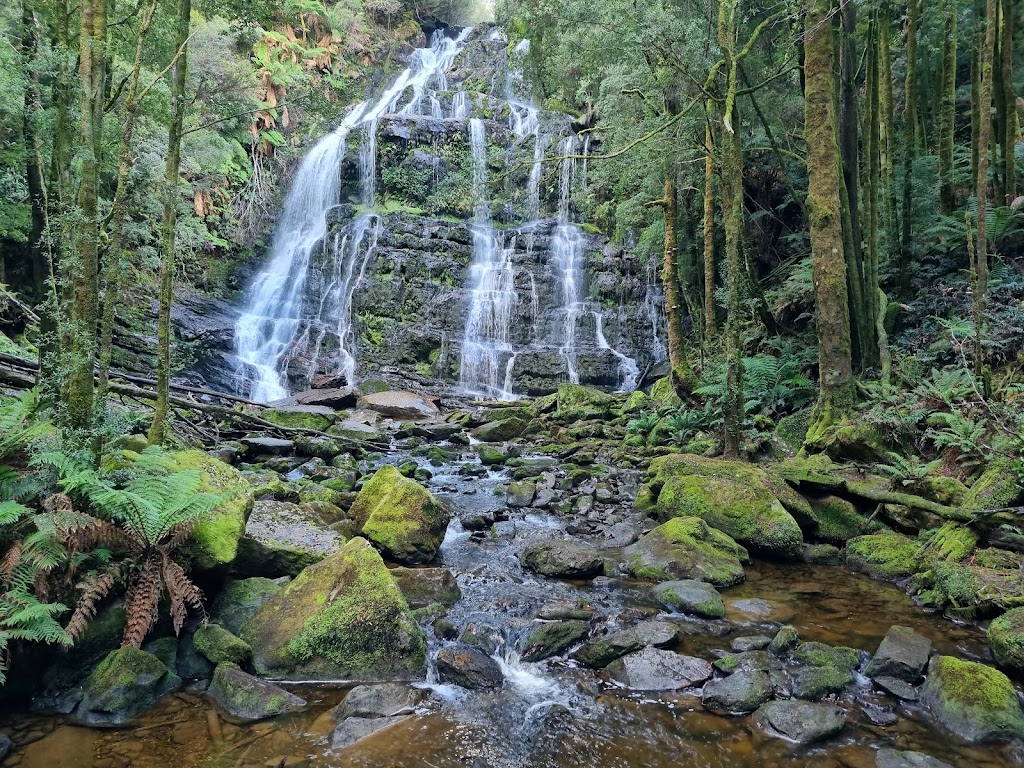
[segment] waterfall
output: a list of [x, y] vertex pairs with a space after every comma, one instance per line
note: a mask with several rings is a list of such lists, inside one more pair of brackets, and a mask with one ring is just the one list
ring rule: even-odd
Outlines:
[[470, 227], [472, 238], [472, 265], [470, 270], [471, 300], [465, 328], [460, 364], [459, 387], [467, 393], [504, 400], [514, 399], [511, 389], [511, 375], [515, 354], [509, 338], [513, 312], [518, 300], [515, 289], [515, 272], [511, 257], [515, 247], [514, 240], [507, 246], [493, 225], [488, 195], [487, 140], [484, 122], [473, 118], [469, 123], [473, 169], [472, 190], [474, 215]]
[[565, 361], [568, 379], [571, 383], [578, 384], [580, 380], [576, 365], [577, 324], [585, 307], [580, 294], [581, 270], [585, 268], [584, 259], [585, 242], [579, 227], [573, 222], [570, 210], [576, 167], [575, 156], [578, 152], [578, 136], [570, 135], [560, 142], [558, 152], [563, 158], [560, 166], [557, 222], [551, 237], [552, 262], [561, 282], [563, 325], [563, 338], [559, 351]]
[[[355, 340], [352, 332], [351, 299], [376, 244], [380, 229], [380, 218], [366, 213], [356, 219], [348, 235], [327, 240], [329, 210], [341, 205], [340, 169], [349, 135], [356, 129], [362, 134], [359, 157], [361, 203], [368, 208], [374, 204], [377, 173], [376, 132], [378, 121], [385, 114], [420, 115], [437, 116], [441, 106], [435, 91], [448, 90], [446, 73], [463, 47], [471, 29], [467, 27], [455, 40], [435, 31], [430, 47], [415, 50], [409, 64], [375, 102], [361, 102], [351, 109], [337, 129], [319, 141], [302, 160], [288, 193], [275, 231], [267, 263], [248, 287], [243, 310], [235, 325], [235, 352], [240, 364], [236, 374], [238, 391], [255, 401], [267, 402], [287, 397], [290, 356], [299, 342], [313, 351], [302, 372], [306, 380], [317, 370], [320, 354], [329, 335], [335, 337], [338, 347], [337, 373], [344, 374], [349, 385], [355, 384]], [[330, 273], [322, 278], [327, 287], [314, 315], [308, 311], [307, 290], [311, 261], [321, 248], [325, 252]], [[399, 104], [408, 92], [412, 93], [400, 110]], [[465, 110], [465, 98], [458, 109]]]

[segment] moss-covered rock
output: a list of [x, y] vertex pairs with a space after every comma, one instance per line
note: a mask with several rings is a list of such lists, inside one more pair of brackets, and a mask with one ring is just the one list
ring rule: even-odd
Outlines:
[[284, 585], [268, 578], [254, 577], [230, 581], [217, 595], [212, 604], [210, 612], [211, 621], [221, 625], [236, 636], [244, 623], [268, 600], [282, 589]]
[[212, 623], [208, 623], [198, 628], [193, 637], [193, 643], [196, 650], [214, 664], [225, 662], [236, 664], [242, 664], [251, 657], [252, 649], [248, 644], [220, 625]]
[[940, 527], [922, 535], [922, 539], [926, 542], [925, 554], [928, 559], [937, 559], [952, 562], [959, 562], [968, 557], [974, 550], [978, 542], [978, 535], [974, 530], [966, 526], [953, 522], [947, 522]]
[[306, 705], [306, 701], [278, 686], [245, 673], [237, 665], [230, 663], [222, 663], [216, 667], [207, 695], [236, 722], [251, 722], [300, 710]]
[[988, 630], [988, 641], [993, 654], [997, 662], [1002, 666], [1019, 671], [1024, 670], [1024, 608], [1015, 608], [992, 621]]
[[793, 653], [793, 658], [800, 663], [815, 667], [827, 667], [847, 671], [851, 671], [860, 667], [861, 653], [857, 649], [840, 646], [832, 646], [822, 643], [813, 641], [800, 643]]
[[450, 518], [450, 512], [424, 488], [413, 480], [403, 477], [392, 465], [384, 465], [365, 483], [350, 510], [350, 515], [361, 527], [362, 534], [396, 561], [409, 564], [420, 564], [433, 560], [443, 540]]
[[435, 604], [451, 606], [461, 598], [461, 591], [453, 573], [448, 568], [410, 568], [401, 567], [391, 569], [391, 574], [410, 607], [421, 608]]
[[155, 655], [129, 647], [111, 651], [91, 673], [83, 685], [83, 697], [75, 712], [75, 720], [88, 725], [120, 725], [130, 721], [153, 704], [164, 694], [176, 689], [182, 681]]
[[1024, 738], [1024, 716], [1013, 685], [1003, 673], [989, 666], [948, 656], [936, 655], [929, 664], [927, 678], [921, 690], [921, 699], [939, 725], [968, 742], [974, 743], [1013, 738]]
[[377, 552], [363, 538], [354, 538], [334, 555], [306, 569], [280, 592], [269, 599], [242, 628], [240, 636], [253, 647], [253, 664], [258, 673], [283, 679], [392, 679], [418, 675], [423, 672], [425, 661], [425, 640], [394, 580]]
[[601, 553], [591, 545], [574, 539], [553, 539], [528, 546], [518, 557], [524, 568], [549, 577], [575, 579], [589, 579], [601, 574], [604, 562]]
[[883, 462], [889, 457], [890, 447], [883, 433], [874, 425], [862, 418], [840, 421], [829, 424], [812, 435], [807, 435], [807, 449], [815, 453], [823, 452], [835, 460], [848, 460], [864, 462]]
[[486, 466], [497, 466], [505, 463], [510, 456], [495, 446], [486, 444], [481, 444], [477, 446], [477, 454], [482, 464]]
[[536, 625], [527, 636], [522, 654], [522, 659], [527, 662], [534, 662], [560, 654], [572, 646], [586, 638], [590, 630], [589, 622], [580, 620], [547, 622]]
[[528, 424], [526, 420], [514, 417], [505, 417], [500, 420], [488, 422], [472, 430], [471, 435], [477, 439], [486, 442], [502, 442], [516, 438], [523, 434]]
[[1024, 489], [1021, 477], [1011, 461], [1001, 458], [990, 463], [970, 487], [963, 503], [964, 508], [971, 510], [996, 509], [1017, 506], [1024, 498]]
[[647, 396], [642, 390], [635, 390], [627, 399], [621, 410], [623, 414], [631, 414], [648, 409], [653, 408], [654, 404], [651, 398]]
[[655, 459], [650, 466], [643, 503], [652, 503], [659, 518], [665, 520], [675, 517], [698, 517], [750, 549], [781, 557], [799, 558], [803, 535], [796, 521], [783, 505], [775, 490], [789, 495], [793, 491], [785, 489], [762, 469], [745, 463], [684, 454], [674, 454]]
[[811, 409], [807, 409], [779, 418], [774, 431], [774, 435], [780, 443], [794, 453], [802, 448], [807, 432], [809, 424]]
[[726, 534], [710, 526], [698, 517], [679, 517], [668, 521], [650, 532], [624, 550], [626, 572], [638, 578], [660, 581], [679, 579], [697, 579], [720, 587], [733, 585], [742, 582], [744, 578], [742, 563], [750, 560], [747, 551]]
[[336, 416], [334, 410], [325, 406], [285, 406], [264, 409], [259, 416], [265, 420], [282, 427], [324, 431], [334, 423]]
[[931, 562], [930, 568], [916, 579], [915, 585], [921, 590], [928, 603], [951, 614], [971, 619], [986, 618], [1001, 613], [1004, 609], [1024, 606], [1024, 586], [1019, 575], [1019, 569], [995, 569], [944, 561]]
[[706, 618], [719, 619], [725, 617], [725, 605], [721, 595], [713, 586], [705, 582], [692, 580], [679, 580], [660, 583], [653, 591], [657, 598], [674, 610], [695, 615]]
[[861, 536], [849, 541], [846, 550], [846, 560], [850, 568], [884, 580], [897, 580], [909, 577], [920, 569], [923, 551], [923, 542], [897, 533], [888, 532]]
[[252, 489], [238, 470], [201, 451], [194, 450], [169, 453], [166, 458], [166, 464], [171, 471], [197, 471], [200, 481], [200, 491], [223, 496], [223, 500], [207, 515], [202, 518], [194, 530], [188, 546], [188, 551], [196, 568], [211, 569], [228, 565], [236, 558], [239, 542], [245, 530], [246, 522], [253, 508], [254, 500]]
[[851, 539], [863, 535], [878, 532], [883, 526], [876, 521], [872, 521], [860, 514], [850, 501], [834, 495], [819, 496], [808, 499], [812, 511], [813, 535], [824, 542], [841, 546]]
[[312, 457], [330, 461], [343, 452], [343, 447], [338, 441], [329, 436], [309, 435], [297, 435], [294, 440], [294, 448], [299, 455]]
[[855, 680], [852, 671], [830, 667], [808, 667], [798, 672], [793, 682], [792, 695], [798, 699], [817, 700], [827, 695], [840, 692]]
[[304, 568], [339, 550], [345, 539], [328, 527], [310, 506], [274, 501], [262, 500], [257, 502], [246, 527], [245, 535], [239, 544], [238, 553], [233, 569], [237, 575], [277, 577], [286, 575], [295, 576]]
[[655, 381], [650, 390], [650, 399], [655, 402], [658, 406], [669, 406], [678, 407], [682, 405], [682, 401], [672, 385], [671, 379], [668, 375]]
[[558, 388], [555, 416], [558, 420], [566, 422], [577, 421], [589, 419], [603, 419], [611, 415], [611, 410], [618, 401], [617, 398], [594, 388], [575, 384], [564, 383]]

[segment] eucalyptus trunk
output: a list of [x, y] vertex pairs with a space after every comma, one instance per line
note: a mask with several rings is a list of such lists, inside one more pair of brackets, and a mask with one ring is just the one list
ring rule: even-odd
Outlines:
[[1016, 185], [1015, 147], [1018, 134], [1017, 119], [1016, 96], [1013, 79], [1013, 59], [1014, 53], [1013, 36], [1016, 23], [1015, 13], [1016, 9], [1013, 0], [1002, 0], [1002, 18], [1000, 54], [1001, 83], [1003, 92], [1002, 97], [1002, 122], [1003, 134], [1000, 138], [1003, 148], [1003, 204], [1009, 205], [1016, 198]]
[[705, 157], [703, 207], [703, 259], [704, 293], [703, 297], [704, 309], [704, 336], [707, 341], [713, 339], [717, 330], [715, 296], [716, 271], [714, 241], [714, 152], [711, 119], [713, 104], [709, 102], [708, 116], [705, 122]]
[[171, 72], [171, 94], [172, 116], [168, 140], [168, 149], [165, 172], [163, 219], [162, 226], [162, 257], [159, 287], [157, 377], [157, 398], [148, 438], [150, 444], [162, 444], [164, 437], [168, 408], [171, 360], [170, 342], [171, 330], [170, 318], [173, 293], [176, 218], [179, 193], [178, 185], [179, 181], [180, 153], [184, 115], [186, 108], [185, 91], [187, 68], [187, 53], [191, 8], [191, 0], [178, 0], [175, 58]]
[[989, 118], [991, 109], [996, 23], [996, 9], [995, 0], [987, 0], [984, 24], [984, 45], [979, 63], [979, 107], [981, 116], [978, 127], [977, 155], [978, 159], [976, 186], [975, 191], [977, 204], [976, 235], [973, 271], [973, 309], [976, 328], [975, 361], [976, 374], [981, 378], [984, 373], [984, 357], [983, 344], [987, 306], [988, 261], [987, 246], [988, 162], [992, 122]]
[[847, 293], [847, 266], [844, 251], [841, 204], [838, 191], [842, 182], [833, 81], [834, 41], [828, 21], [833, 9], [829, 0], [814, 0], [805, 17], [805, 137], [808, 155], [808, 193], [807, 204], [812, 253], [819, 353], [819, 396], [807, 438], [811, 444], [832, 424], [848, 416], [854, 400], [850, 320]]
[[917, 87], [916, 68], [917, 32], [920, 0], [909, 0], [907, 16], [906, 70], [904, 93], [905, 108], [904, 113], [904, 131], [901, 228], [899, 270], [899, 281], [905, 285], [908, 279], [911, 258], [912, 222], [913, 211], [912, 198], [912, 168], [917, 150]]
[[942, 213], [949, 216], [956, 206], [954, 179], [954, 143], [957, 54], [957, 9], [955, 0], [943, 0], [943, 28], [944, 34], [942, 68], [940, 120], [938, 148], [940, 186], [940, 204]]
[[895, 165], [895, 138], [893, 96], [893, 82], [890, 43], [892, 34], [891, 25], [891, 9], [888, 3], [882, 2], [879, 8], [879, 36], [878, 54], [879, 62], [880, 154], [880, 171], [884, 202], [883, 221], [890, 253], [898, 238], [896, 224], [896, 190], [894, 169]]

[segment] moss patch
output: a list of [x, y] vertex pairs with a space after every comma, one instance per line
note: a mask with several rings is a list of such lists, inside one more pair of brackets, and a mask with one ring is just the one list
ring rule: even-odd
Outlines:
[[998, 663], [1005, 667], [1017, 670], [1024, 670], [1024, 608], [1016, 608], [993, 620], [988, 630], [988, 640], [994, 656]]
[[726, 534], [710, 526], [701, 519], [693, 517], [680, 517], [673, 519], [654, 529], [624, 551], [626, 571], [637, 578], [659, 581], [690, 578], [705, 581], [716, 586], [729, 586], [742, 582], [744, 578], [742, 563], [750, 560], [747, 551]]
[[1004, 674], [986, 665], [947, 656], [934, 656], [929, 664], [927, 679], [922, 689], [922, 699], [939, 724], [969, 742], [978, 742], [1013, 737], [1024, 737], [1024, 720], [1014, 687]]
[[860, 571], [884, 580], [896, 580], [909, 577], [919, 570], [924, 545], [918, 540], [896, 533], [880, 533], [854, 538], [847, 545], [847, 563], [853, 570]]

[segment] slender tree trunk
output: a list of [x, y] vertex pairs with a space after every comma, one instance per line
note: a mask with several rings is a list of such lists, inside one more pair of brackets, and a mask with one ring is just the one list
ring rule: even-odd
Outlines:
[[864, 279], [863, 283], [864, 297], [867, 310], [867, 328], [871, 333], [871, 349], [873, 353], [868, 361], [872, 367], [881, 364], [881, 335], [878, 331], [879, 303], [879, 263], [880, 259], [879, 214], [881, 199], [879, 192], [880, 164], [880, 126], [879, 115], [880, 109], [878, 24], [872, 19], [868, 32], [867, 70], [866, 74], [865, 93], [867, 100], [867, 112], [865, 122], [867, 135], [866, 148], [867, 182], [866, 202], [868, 218], [867, 248], [864, 263]]
[[974, 44], [971, 53], [971, 140], [972, 158], [971, 162], [972, 182], [972, 189], [977, 188], [977, 182], [979, 163], [978, 149], [981, 120], [981, 68], [984, 55], [983, 46], [985, 39], [985, 0], [973, 0], [973, 22], [972, 35]]
[[842, 231], [841, 201], [838, 193], [841, 177], [833, 78], [834, 50], [829, 18], [832, 8], [829, 0], [814, 0], [805, 18], [805, 140], [807, 145], [809, 186], [807, 205], [811, 240], [819, 351], [819, 397], [807, 438], [811, 445], [832, 424], [846, 417], [854, 401], [849, 309], [847, 305], [847, 269]]
[[1013, 37], [1016, 21], [1014, 0], [1002, 0], [1002, 22], [1000, 52], [1001, 56], [1001, 70], [1003, 114], [1002, 119], [1003, 134], [1000, 138], [1003, 148], [1003, 204], [1008, 205], [1016, 198], [1016, 184], [1015, 149], [1018, 130], [1017, 123], [1016, 96], [1013, 79]]
[[78, 221], [74, 253], [67, 274], [72, 282], [72, 295], [69, 325], [69, 373], [67, 395], [67, 418], [70, 425], [79, 429], [91, 428], [94, 418], [94, 365], [96, 357], [99, 292], [98, 278], [99, 212], [99, 181], [102, 145], [106, 73], [106, 0], [83, 0], [81, 8], [79, 78], [81, 86], [80, 101], [80, 146], [77, 151], [81, 159], [80, 182], [78, 194]]
[[103, 307], [100, 328], [99, 353], [99, 370], [97, 388], [97, 399], [102, 403], [106, 396], [112, 351], [113, 329], [121, 282], [120, 278], [124, 268], [124, 225], [127, 211], [129, 176], [133, 163], [133, 133], [141, 96], [139, 87], [144, 55], [144, 47], [157, 5], [157, 0], [153, 0], [145, 10], [139, 27], [136, 48], [124, 107], [123, 128], [118, 151], [118, 166], [115, 190], [108, 221], [108, 246], [103, 276]]
[[27, 74], [27, 83], [24, 99], [23, 132], [26, 153], [26, 186], [28, 191], [32, 225], [29, 235], [29, 246], [34, 303], [39, 308], [46, 299], [49, 273], [43, 239], [46, 231], [48, 205], [46, 180], [43, 174], [41, 144], [36, 122], [43, 113], [38, 70], [38, 38], [36, 14], [32, 3], [27, 0], [22, 3], [22, 32], [18, 47], [23, 69]]
[[892, 246], [898, 241], [896, 222], [896, 191], [894, 175], [895, 141], [893, 95], [893, 83], [890, 44], [892, 34], [891, 27], [891, 8], [887, 2], [882, 2], [879, 9], [879, 89], [881, 157], [880, 168], [884, 202], [883, 224], [888, 245], [887, 252], [891, 253], [895, 250]]
[[677, 213], [676, 190], [672, 172], [670, 171], [665, 174], [663, 206], [665, 232], [662, 277], [666, 318], [668, 350], [674, 388], [680, 391], [688, 390], [691, 385], [689, 364], [686, 356], [683, 329], [684, 300], [679, 278], [676, 229]]
[[944, 32], [940, 116], [938, 147], [940, 186], [940, 205], [943, 214], [950, 215], [955, 207], [954, 164], [953, 154], [954, 146], [956, 74], [957, 68], [957, 9], [955, 0], [943, 0], [943, 28]]
[[986, 322], [987, 300], [988, 265], [986, 219], [987, 215], [989, 143], [992, 123], [990, 117], [991, 108], [996, 22], [996, 11], [995, 0], [987, 0], [984, 27], [984, 43], [979, 70], [980, 118], [978, 128], [978, 142], [977, 151], [978, 163], [976, 185], [977, 210], [973, 297], [973, 307], [977, 332], [975, 355], [975, 369], [978, 376], [983, 378], [984, 368], [983, 340]]
[[161, 444], [164, 439], [164, 430], [168, 407], [171, 359], [170, 348], [171, 325], [170, 320], [173, 287], [176, 217], [177, 211], [181, 136], [186, 103], [184, 98], [187, 68], [187, 44], [189, 35], [191, 0], [178, 0], [178, 11], [175, 49], [177, 54], [171, 77], [172, 120], [169, 133], [165, 179], [162, 246], [163, 250], [160, 278], [158, 324], [157, 400], [148, 439], [151, 444]]
[[904, 117], [904, 131], [901, 228], [899, 274], [899, 282], [904, 285], [908, 282], [911, 259], [912, 223], [913, 210], [912, 201], [912, 168], [917, 149], [917, 124], [916, 41], [920, 0], [911, 0], [908, 4], [906, 56], [907, 66], [904, 93], [905, 106]]
[[717, 329], [716, 308], [715, 303], [716, 271], [714, 241], [714, 151], [711, 118], [714, 107], [713, 102], [708, 101], [708, 113], [705, 123], [705, 158], [703, 208], [703, 230], [704, 318], [705, 323], [704, 334], [706, 340], [714, 339]]

